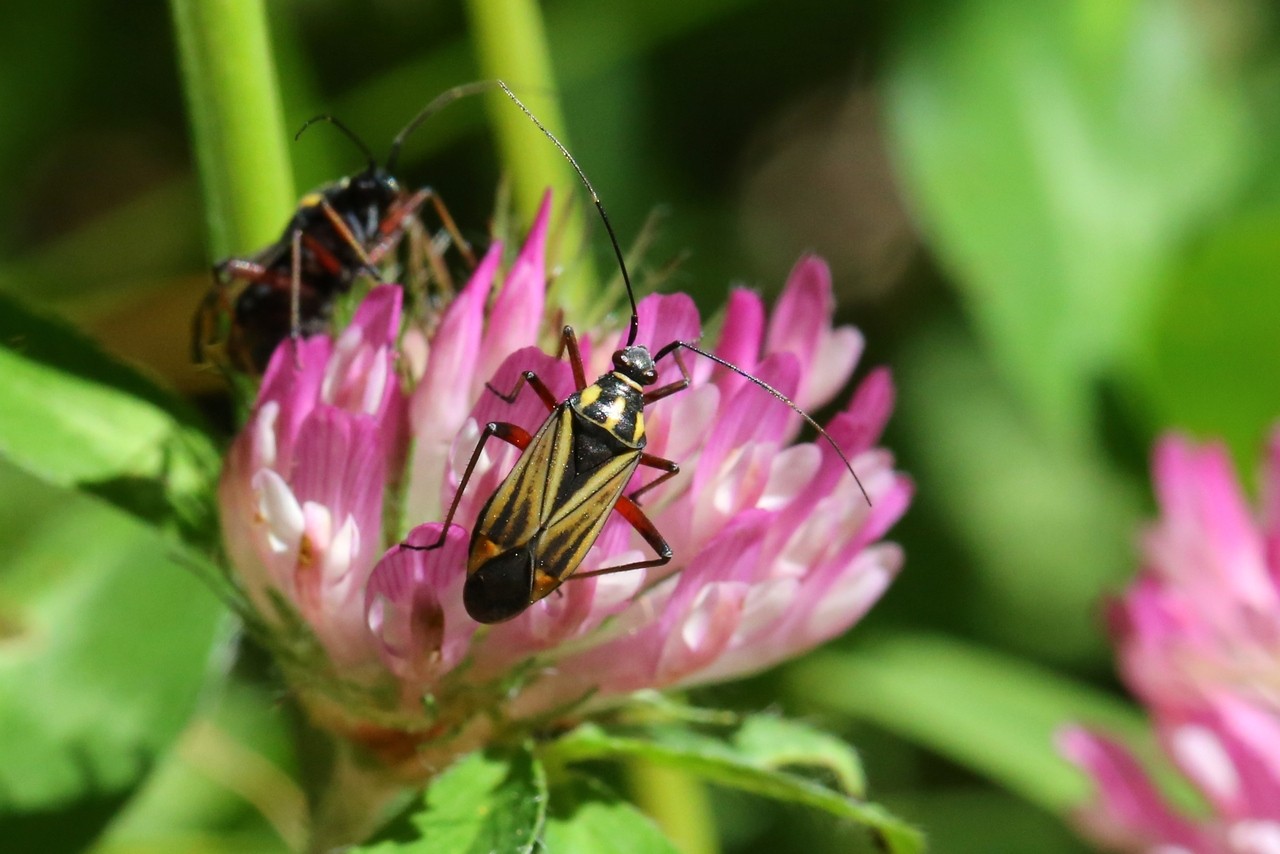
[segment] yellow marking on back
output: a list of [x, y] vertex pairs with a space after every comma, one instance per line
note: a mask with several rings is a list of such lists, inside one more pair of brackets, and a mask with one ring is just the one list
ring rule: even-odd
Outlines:
[[540, 600], [548, 595], [562, 584], [562, 580], [553, 576], [540, 569], [536, 568], [532, 594], [530, 598], [531, 603]]
[[598, 400], [602, 392], [601, 388], [598, 384], [594, 384], [582, 390], [580, 396], [581, 406], [586, 407], [592, 405]]
[[501, 552], [500, 547], [490, 539], [482, 533], [477, 533], [469, 554], [467, 571], [470, 575]]
[[323, 194], [316, 192], [312, 192], [305, 195], [300, 199], [299, 206], [306, 208], [319, 206], [323, 200]]
[[616, 427], [625, 413], [626, 407], [626, 400], [620, 395], [615, 395], [604, 408], [603, 419], [600, 423], [611, 432], [615, 432]]
[[634, 389], [639, 392], [643, 392], [642, 386], [621, 372], [615, 371], [611, 374]]
[[635, 421], [632, 442], [637, 444], [645, 433], [644, 417], [642, 411], [635, 412]]

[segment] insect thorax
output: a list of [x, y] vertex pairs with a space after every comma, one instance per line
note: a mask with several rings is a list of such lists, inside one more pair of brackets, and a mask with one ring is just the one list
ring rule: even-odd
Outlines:
[[619, 442], [629, 448], [639, 449], [644, 447], [646, 442], [643, 413], [644, 403], [643, 393], [637, 384], [616, 371], [602, 376], [593, 384], [570, 397], [568, 403], [577, 415], [586, 420], [600, 426]]
[[343, 218], [355, 238], [367, 248], [378, 239], [380, 226], [390, 209], [404, 193], [394, 177], [380, 169], [368, 170], [326, 187], [323, 192], [330, 204]]

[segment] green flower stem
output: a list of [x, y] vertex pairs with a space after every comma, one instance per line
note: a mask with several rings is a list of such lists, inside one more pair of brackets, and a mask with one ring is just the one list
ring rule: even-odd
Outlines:
[[634, 758], [625, 764], [628, 788], [639, 807], [654, 820], [682, 854], [717, 854], [719, 847], [710, 804], [704, 785], [686, 773]]
[[209, 247], [213, 258], [249, 251], [277, 236], [284, 215], [296, 202], [263, 0], [170, 0], [173, 16], [199, 175], [205, 200]]
[[359, 843], [372, 835], [387, 817], [388, 807], [407, 793], [405, 785], [349, 742], [336, 738], [332, 743], [333, 752], [330, 774], [314, 805], [307, 854], [325, 854]]
[[[551, 187], [565, 219], [558, 231], [559, 240], [549, 247], [551, 264], [562, 263], [565, 268], [555, 284], [555, 298], [568, 312], [569, 317], [582, 316], [597, 288], [594, 268], [584, 244], [583, 206], [564, 206], [582, 187], [568, 163], [529, 119], [500, 93], [490, 96], [490, 109], [501, 157], [511, 180], [516, 209], [521, 221], [530, 222], [547, 187]], [[540, 10], [536, 0], [467, 0], [478, 64], [484, 77], [505, 80], [537, 116], [568, 147]]]

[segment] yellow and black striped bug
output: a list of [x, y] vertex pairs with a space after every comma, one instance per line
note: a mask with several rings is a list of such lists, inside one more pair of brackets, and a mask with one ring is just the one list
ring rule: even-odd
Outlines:
[[[645, 452], [644, 407], [689, 387], [690, 376], [678, 353], [687, 349], [734, 371], [794, 409], [831, 444], [861, 489], [862, 485], [843, 451], [820, 426], [783, 393], [723, 359], [682, 340], [671, 341], [653, 353], [636, 342], [639, 322], [638, 311], [622, 252], [601, 201], [572, 155], [501, 81], [500, 87], [559, 148], [589, 191], [610, 237], [630, 302], [631, 314], [627, 343], [612, 355], [613, 369], [588, 385], [575, 333], [568, 325], [562, 331], [560, 357], [567, 352], [577, 392], [560, 402], [533, 370], [524, 372], [509, 393], [488, 389], [511, 404], [525, 385], [530, 386], [551, 412], [535, 435], [512, 423], [488, 422], [469, 459], [437, 540], [426, 546], [402, 544], [403, 548], [422, 550], [438, 549], [444, 542], [461, 497], [489, 438], [496, 437], [522, 450], [521, 458], [479, 512], [471, 537], [463, 595], [466, 612], [480, 623], [496, 623], [514, 618], [573, 576], [581, 578], [663, 565], [672, 560], [672, 549], [640, 507], [640, 496], [678, 474], [678, 464]], [[611, 510], [617, 510], [654, 550], [656, 557], [574, 574], [603, 529]], [[658, 362], [669, 356], [677, 363], [682, 379], [655, 388]], [[624, 495], [631, 477], [640, 465], [664, 472], [646, 485]]]

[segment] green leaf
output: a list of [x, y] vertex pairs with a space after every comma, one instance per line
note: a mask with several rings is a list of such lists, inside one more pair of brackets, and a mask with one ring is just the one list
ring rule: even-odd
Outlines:
[[569, 783], [553, 789], [548, 816], [542, 839], [544, 850], [556, 854], [595, 854], [606, 851], [612, 854], [677, 854], [678, 850], [648, 817], [595, 780], [574, 775]]
[[1043, 424], [1060, 436], [1091, 425], [1091, 388], [1096, 378], [1132, 357], [1131, 348], [1144, 337], [1159, 275], [1170, 257], [1202, 219], [1229, 200], [1249, 168], [1251, 149], [1240, 90], [1214, 63], [1194, 4], [1176, 0], [1028, 3], [1017, 0], [964, 0], [948, 5], [922, 4], [904, 32], [888, 77], [888, 112], [904, 179], [933, 246], [953, 272], [1000, 365]]
[[460, 854], [488, 854], [496, 851], [526, 854], [532, 850], [546, 820], [547, 792], [545, 775], [541, 765], [527, 749], [506, 752], [491, 751], [469, 754], [435, 780], [425, 794], [424, 800], [394, 822], [372, 842], [354, 850], [379, 854], [446, 851]]
[[1280, 215], [1273, 211], [1228, 222], [1178, 271], [1160, 309], [1150, 352], [1142, 373], [1161, 423], [1226, 440], [1247, 474], [1256, 470], [1268, 430], [1280, 412], [1280, 373], [1271, 368], [1280, 363], [1280, 336], [1276, 336], [1275, 319], [1280, 316], [1280, 290], [1276, 286], [1276, 271], [1280, 269]]
[[10, 537], [0, 589], [0, 814], [54, 809], [79, 797], [114, 798], [137, 782], [189, 717], [207, 673], [207, 661], [222, 611], [215, 598], [166, 554], [166, 545], [134, 521], [86, 499], [70, 499], [5, 467], [0, 468], [0, 495], [46, 509], [44, 517], [32, 521], [20, 537]]
[[858, 797], [866, 796], [866, 781], [857, 751], [843, 740], [795, 721], [768, 715], [752, 715], [745, 719], [733, 738], [733, 745], [738, 754], [757, 767], [781, 770], [786, 767], [820, 769], [832, 774], [841, 792]]
[[[897, 360], [903, 422], [914, 428], [905, 436], [941, 521], [965, 548], [963, 571], [974, 574], [958, 613], [953, 603], [940, 605], [929, 581], [907, 575], [899, 583], [929, 599], [941, 618], [967, 620], [963, 627], [981, 636], [1060, 662], [1096, 661], [1105, 654], [1104, 640], [1093, 621], [1082, 616], [1095, 613], [1103, 596], [1131, 575], [1135, 558], [1133, 535], [1145, 511], [1143, 488], [1112, 466], [1097, 446], [1078, 436], [1071, 441], [1049, 442], [973, 342], [958, 329], [941, 326], [921, 331]], [[912, 559], [929, 562], [938, 573], [956, 574], [956, 554], [924, 541]]]
[[8, 297], [0, 296], [0, 437], [0, 455], [47, 482], [95, 495], [203, 552], [212, 548], [218, 539], [212, 489], [219, 469], [219, 455], [193, 411], [142, 375], [114, 359], [73, 328], [28, 310]]
[[1100, 726], [1131, 744], [1148, 742], [1144, 752], [1151, 754], [1145, 723], [1138, 712], [1121, 701], [1018, 660], [949, 639], [914, 636], [897, 636], [862, 645], [856, 653], [821, 653], [796, 664], [785, 672], [793, 694], [821, 707], [872, 722], [911, 741], [923, 744], [1046, 808], [1061, 811], [1079, 803], [1090, 791], [1084, 776], [1054, 751], [1053, 733], [1066, 723], [1081, 722]]
[[188, 725], [176, 743], [94, 845], [93, 854], [135, 854], [142, 851], [197, 851], [213, 854], [250, 851], [260, 854], [305, 850], [309, 818], [305, 794], [292, 778], [298, 774], [300, 738], [293, 715], [281, 714], [278, 683], [237, 669]]
[[[920, 833], [875, 804], [842, 794], [804, 777], [778, 770], [780, 765], [817, 764], [836, 771], [837, 779], [861, 782], [861, 776], [848, 749], [825, 756], [832, 744], [796, 725], [773, 721], [743, 726], [732, 740], [719, 739], [680, 727], [661, 726], [643, 727], [615, 735], [591, 723], [580, 727], [545, 747], [548, 757], [560, 763], [635, 758], [678, 769], [714, 783], [781, 800], [807, 805], [862, 824], [878, 835], [890, 852], [914, 852], [924, 849]], [[783, 741], [773, 748], [764, 744], [764, 738], [772, 733]]]
[[1008, 792], [975, 784], [962, 778], [947, 786], [921, 787], [897, 796], [894, 805], [929, 829], [931, 849], [949, 854], [1086, 854], [1096, 850], [1086, 845], [1067, 822], [1053, 814]]

